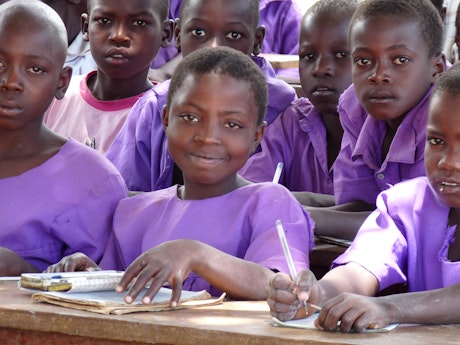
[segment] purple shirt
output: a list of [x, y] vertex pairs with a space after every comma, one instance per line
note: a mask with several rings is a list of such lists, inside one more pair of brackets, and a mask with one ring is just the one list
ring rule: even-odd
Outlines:
[[[174, 164], [167, 150], [166, 137], [164, 133], [162, 121], [162, 110], [167, 101], [167, 95], [170, 79], [157, 85], [143, 96], [133, 107], [124, 125], [108, 151], [107, 156], [119, 170], [125, 180], [129, 190], [138, 191], [152, 191], [168, 187], [172, 185], [173, 168]], [[262, 58], [253, 56], [253, 59], [261, 69], [266, 77], [268, 88], [268, 106], [265, 120], [270, 123], [296, 99], [296, 95], [294, 89], [283, 81], [277, 78], [272, 67]]]
[[[277, 219], [281, 219], [297, 270], [309, 268], [309, 253], [313, 247], [313, 222], [301, 206], [282, 185], [270, 183], [248, 185], [221, 196], [200, 200], [182, 200], [177, 197], [177, 186], [140, 195], [122, 200], [117, 208], [114, 219], [114, 236], [107, 246], [101, 265], [104, 269], [126, 269], [140, 254], [166, 241], [184, 238], [198, 240], [228, 254], [283, 272], [289, 272], [275, 225]], [[221, 294], [201, 277], [191, 273], [184, 283], [183, 289], [195, 291], [205, 289], [216, 295]]]
[[50, 265], [56, 263], [64, 256], [79, 251], [83, 252], [96, 262], [101, 259], [112, 225], [113, 215], [119, 200], [126, 197], [127, 191], [122, 179], [111, 163], [101, 154], [73, 140], [69, 139], [55, 155], [37, 167], [17, 176], [0, 179], [0, 246], [8, 248], [16, 253], [40, 270], [44, 270]]
[[385, 121], [376, 119], [371, 116], [362, 108], [357, 98], [352, 84], [340, 97], [338, 110], [341, 122], [344, 131], [341, 150], [336, 160], [334, 168], [334, 192], [336, 204], [341, 204], [352, 201], [360, 200], [373, 205], [378, 194], [392, 185], [405, 180], [425, 175], [424, 162], [424, 149], [426, 138], [427, 116], [432, 87], [414, 108], [407, 113], [397, 130], [386, 157], [382, 159], [382, 144], [387, 129]]
[[449, 286], [460, 282], [460, 262], [450, 262], [447, 258], [449, 246], [455, 239], [456, 226], [448, 226], [448, 216], [450, 208], [437, 198], [426, 177], [420, 177], [400, 183], [380, 194], [377, 200], [377, 210], [373, 212], [363, 224], [351, 246], [347, 251], [334, 261], [334, 265], [339, 265], [354, 262], [359, 264], [373, 274], [377, 279], [382, 290], [394, 284], [407, 283], [410, 292], [430, 290]]
[[283, 162], [284, 166], [279, 182], [292, 191], [307, 191], [333, 195], [332, 171], [328, 171], [326, 131], [322, 116], [314, 107], [307, 98], [300, 98], [289, 106], [266, 130], [261, 145], [261, 151], [251, 156], [246, 164], [240, 171], [241, 176], [254, 182], [272, 181], [275, 170], [278, 162]]

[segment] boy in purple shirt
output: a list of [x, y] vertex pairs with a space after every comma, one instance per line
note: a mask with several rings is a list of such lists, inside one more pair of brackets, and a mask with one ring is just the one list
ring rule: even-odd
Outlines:
[[65, 26], [56, 12], [40, 1], [12, 0], [0, 6], [0, 119], [0, 276], [7, 275], [17, 276], [25, 272], [38, 272], [65, 256], [80, 250], [95, 261], [99, 261], [110, 233], [113, 216], [118, 201], [128, 194], [120, 174], [103, 156], [79, 143], [62, 137], [46, 128], [43, 123], [43, 115], [53, 98], [62, 98], [71, 78], [71, 67], [63, 68], [67, 49], [67, 38]]
[[338, 97], [351, 83], [351, 65], [347, 34], [347, 28], [357, 5], [357, 1], [343, 0], [319, 0], [308, 10], [302, 20], [299, 41], [299, 71], [302, 88], [306, 97], [296, 100], [268, 127], [261, 142], [261, 151], [252, 156], [240, 172], [242, 176], [254, 182], [271, 181], [278, 162], [282, 162], [284, 166], [279, 182], [292, 191], [305, 191], [333, 195], [333, 186], [332, 179], [334, 162], [339, 151], [343, 132], [337, 111]]
[[[198, 49], [209, 46], [228, 46], [249, 55], [263, 72], [268, 84], [268, 104], [265, 120], [269, 125], [296, 97], [294, 89], [286, 83], [277, 78], [273, 69], [265, 59], [256, 56], [261, 52], [265, 28], [258, 26], [259, 19], [258, 0], [238, 0], [234, 1], [216, 0], [211, 2], [203, 0], [192, 1], [188, 0], [182, 3], [183, 9], [175, 30], [176, 41], [180, 46], [184, 56]], [[135, 191], [150, 191], [168, 187], [180, 181], [180, 173], [174, 174], [174, 164], [166, 150], [166, 141], [161, 120], [162, 109], [166, 102], [169, 84], [169, 80], [156, 86], [148, 92], [134, 105], [123, 127], [107, 153], [107, 157], [113, 162], [125, 179], [128, 189]]]
[[[334, 330], [339, 322], [341, 331], [362, 331], [370, 325], [378, 328], [393, 323], [460, 323], [460, 311], [457, 304], [460, 292], [460, 241], [457, 235], [460, 219], [460, 65], [455, 65], [441, 76], [431, 96], [424, 154], [425, 176], [402, 182], [381, 193], [377, 200], [377, 209], [366, 220], [349, 249], [334, 262], [335, 267], [316, 283], [310, 271], [301, 272], [296, 283], [284, 274], [276, 275], [270, 282], [269, 303], [273, 315], [282, 319], [305, 316], [300, 300], [322, 305], [318, 320], [318, 326], [326, 330]], [[401, 283], [406, 284], [409, 292], [381, 297], [369, 297], [390, 286]]]
[[[205, 289], [216, 295], [226, 292], [231, 299], [265, 299], [268, 281], [275, 271], [289, 272], [275, 225], [278, 218], [283, 224], [297, 269], [309, 268], [308, 252], [312, 249], [312, 224], [308, 215], [285, 187], [274, 183], [252, 184], [237, 174], [262, 137], [265, 126], [264, 118], [267, 96], [266, 83], [263, 74], [247, 55], [227, 47], [201, 49], [185, 57], [174, 73], [166, 106], [162, 116], [168, 141], [168, 150], [184, 175], [184, 184], [157, 191], [141, 194], [121, 201], [116, 211], [113, 234], [100, 265], [104, 268], [127, 269], [116, 291], [123, 292], [136, 277], [125, 298], [126, 303], [131, 303], [147, 283], [151, 283], [149, 290], [143, 297], [142, 302], [148, 305], [162, 284], [169, 282], [173, 290], [171, 305], [175, 307], [182, 289], [195, 290]], [[84, 269], [96, 266], [82, 255], [74, 255], [51, 267], [49, 271]]]
[[[371, 0], [361, 3], [350, 24], [349, 39], [353, 63], [352, 68], [353, 85], [343, 93], [339, 101], [339, 114], [344, 131], [341, 150], [335, 163], [334, 172], [334, 193], [336, 207], [307, 207], [316, 223], [315, 234], [353, 239], [359, 227], [371, 210], [375, 209], [375, 200], [379, 192], [400, 181], [424, 175], [423, 157], [428, 101], [434, 83], [445, 68], [445, 60], [442, 51], [443, 28], [439, 14], [430, 1], [404, 1], [392, 0], [380, 2]], [[313, 202], [303, 201], [305, 206], [315, 206], [313, 197]]]

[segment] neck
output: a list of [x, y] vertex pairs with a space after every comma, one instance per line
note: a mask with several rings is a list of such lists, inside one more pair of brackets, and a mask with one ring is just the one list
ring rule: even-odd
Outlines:
[[196, 183], [189, 180], [184, 176], [184, 186], [179, 188], [178, 195], [180, 199], [187, 200], [199, 200], [221, 196], [231, 192], [243, 186], [250, 184], [251, 183], [236, 174], [225, 181], [215, 184], [206, 184]]

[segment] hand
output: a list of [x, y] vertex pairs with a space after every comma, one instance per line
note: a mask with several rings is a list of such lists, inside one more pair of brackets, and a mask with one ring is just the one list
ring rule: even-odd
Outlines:
[[311, 271], [304, 270], [300, 272], [297, 278], [297, 283], [292, 280], [287, 274], [282, 273], [278, 273], [270, 280], [267, 293], [268, 297], [267, 302], [270, 308], [271, 315], [283, 321], [293, 319], [304, 318], [307, 316], [306, 312], [302, 306], [302, 302], [309, 300], [311, 289], [316, 282], [316, 278]]
[[143, 289], [146, 285], [150, 283], [150, 287], [143, 297], [142, 304], [150, 304], [164, 283], [169, 282], [172, 289], [172, 294], [170, 302], [171, 307], [177, 306], [181, 293], [183, 282], [190, 272], [192, 268], [193, 256], [198, 250], [196, 241], [188, 240], [177, 240], [165, 242], [145, 252], [136, 259], [127, 269], [116, 289], [119, 293], [127, 289], [130, 283], [135, 280], [125, 297], [125, 303], [132, 303]]
[[78, 252], [67, 256], [62, 259], [57, 263], [49, 266], [44, 272], [47, 273], [64, 272], [87, 271], [91, 271], [100, 270], [99, 266], [87, 256], [82, 253]]
[[368, 328], [382, 328], [391, 323], [390, 312], [391, 306], [382, 299], [374, 297], [369, 297], [355, 294], [343, 293], [336, 297], [331, 299], [324, 304], [316, 322], [316, 326], [322, 329], [330, 331], [337, 329], [338, 322], [340, 322], [339, 328], [343, 332], [351, 332], [349, 331], [361, 332]]

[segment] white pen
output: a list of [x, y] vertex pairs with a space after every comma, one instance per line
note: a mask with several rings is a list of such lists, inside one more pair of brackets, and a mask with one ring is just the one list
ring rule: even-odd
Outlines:
[[[285, 236], [284, 229], [280, 220], [276, 220], [276, 226], [284, 254], [286, 258], [291, 277], [295, 282], [297, 276], [297, 272], [295, 267], [291, 253]], [[301, 301], [302, 305], [305, 310], [305, 311], [308, 315], [307, 303], [306, 301]], [[318, 306], [310, 303], [308, 303], [312, 308], [318, 310], [319, 312], [322, 308]]]
[[284, 164], [281, 162], [280, 161], [277, 165], [274, 176], [272, 182], [274, 183], [278, 183], [282, 172], [283, 166]]

